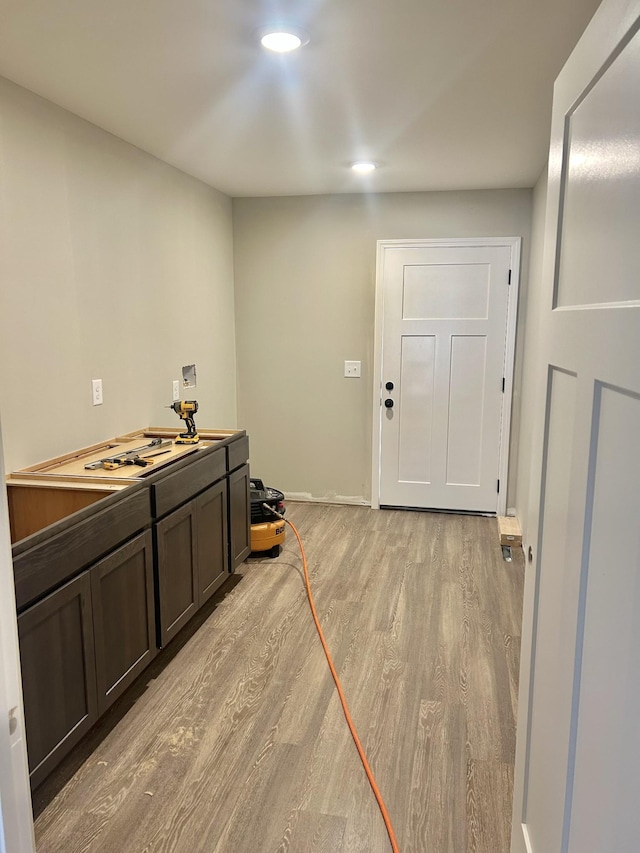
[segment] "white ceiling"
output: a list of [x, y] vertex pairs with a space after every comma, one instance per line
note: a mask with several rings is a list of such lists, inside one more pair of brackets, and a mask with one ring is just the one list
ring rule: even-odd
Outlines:
[[[9, 0], [0, 0], [0, 74], [233, 196], [286, 195], [361, 191], [403, 191], [533, 186], [544, 164], [548, 142], [553, 81], [598, 4], [598, 0], [303, 0]], [[254, 39], [255, 29], [274, 20], [288, 20], [307, 28], [312, 41], [295, 54], [267, 54]], [[354, 176], [346, 166], [356, 158], [372, 158], [383, 165], [372, 177]]]

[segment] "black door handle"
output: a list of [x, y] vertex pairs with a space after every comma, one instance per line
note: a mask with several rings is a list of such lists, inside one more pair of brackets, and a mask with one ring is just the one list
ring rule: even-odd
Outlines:
[[385, 385], [386, 390], [390, 392], [391, 391], [394, 389], [394, 383], [390, 381], [388, 381]]
[[389, 398], [384, 401], [384, 404], [386, 408], [393, 408], [394, 404], [394, 400]]

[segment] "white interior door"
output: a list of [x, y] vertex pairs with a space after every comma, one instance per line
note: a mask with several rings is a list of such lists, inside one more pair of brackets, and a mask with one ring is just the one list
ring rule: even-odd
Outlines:
[[640, 35], [639, 0], [604, 0], [555, 85], [545, 245], [546, 309], [541, 323], [544, 383], [541, 405], [544, 416], [539, 528], [537, 538], [538, 576], [525, 599], [525, 619], [532, 627], [531, 643], [523, 641], [520, 695], [512, 851], [538, 853], [626, 853], [640, 849], [640, 452]]
[[505, 399], [510, 409], [511, 372], [507, 368], [507, 324], [510, 290], [516, 287], [512, 254], [519, 241], [496, 241], [380, 243], [378, 276], [381, 293], [381, 346], [379, 435], [379, 503], [383, 505], [491, 512], [498, 508]]

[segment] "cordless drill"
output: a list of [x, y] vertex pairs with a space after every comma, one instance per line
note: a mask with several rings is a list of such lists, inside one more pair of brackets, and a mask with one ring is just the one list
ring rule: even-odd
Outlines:
[[167, 407], [174, 410], [185, 423], [187, 428], [186, 432], [180, 433], [179, 437], [175, 440], [175, 444], [194, 444], [199, 442], [199, 436], [196, 430], [195, 422], [193, 417], [198, 410], [198, 404], [196, 400], [190, 401], [176, 401]]

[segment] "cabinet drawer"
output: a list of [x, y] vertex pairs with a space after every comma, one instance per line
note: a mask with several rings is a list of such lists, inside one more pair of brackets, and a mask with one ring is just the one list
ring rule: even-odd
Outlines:
[[249, 459], [249, 438], [245, 436], [232, 442], [226, 447], [227, 457], [227, 470], [231, 471], [246, 463]]
[[214, 482], [224, 477], [226, 470], [225, 448], [218, 448], [211, 452], [203, 452], [207, 454], [191, 462], [192, 456], [181, 469], [159, 480], [151, 485], [152, 503], [152, 513], [155, 518], [161, 517], [193, 496], [202, 491]]
[[126, 497], [116, 496], [105, 499], [109, 504], [99, 510], [100, 503], [95, 505], [96, 511], [81, 519], [78, 523], [69, 525], [59, 533], [44, 538], [37, 534], [41, 541], [36, 545], [13, 557], [17, 608], [20, 610], [83, 569], [150, 524], [149, 490], [145, 487]]

